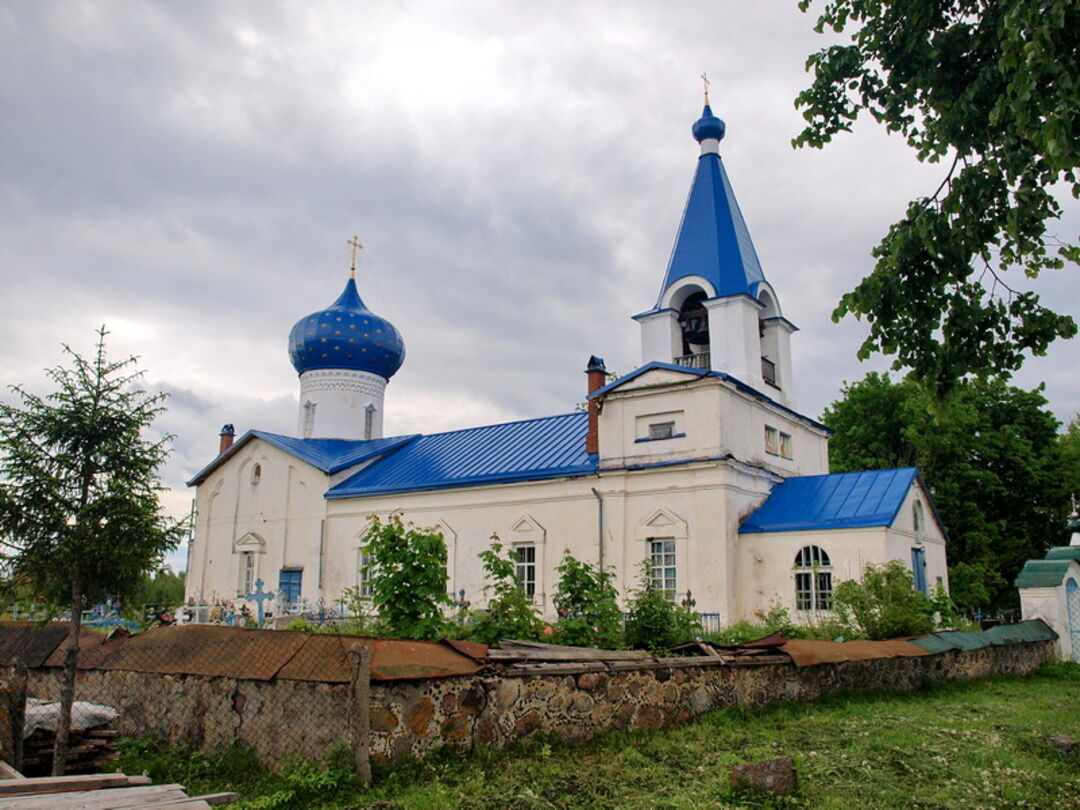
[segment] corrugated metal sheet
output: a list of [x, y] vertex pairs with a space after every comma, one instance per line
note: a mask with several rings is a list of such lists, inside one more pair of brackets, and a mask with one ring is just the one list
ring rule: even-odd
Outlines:
[[982, 631], [940, 631], [932, 635], [941, 641], [949, 644], [953, 649], [966, 650], [980, 649], [991, 646], [991, 642]]
[[830, 663], [901, 657], [918, 657], [928, 655], [926, 650], [905, 640], [836, 642], [832, 641], [795, 639], [785, 643], [780, 650], [790, 656], [795, 666], [802, 667]]
[[[78, 662], [79, 669], [116, 670], [257, 680], [283, 679], [331, 683], [350, 683], [352, 667], [350, 652], [353, 643], [367, 644], [371, 651], [371, 679], [390, 680], [445, 677], [472, 674], [480, 670], [488, 648], [483, 644], [422, 642], [341, 635], [241, 629], [206, 625], [190, 625], [175, 627], [160, 627], [133, 636], [121, 632], [107, 638], [91, 631], [85, 632]], [[0, 627], [0, 642], [12, 655], [34, 653], [32, 666], [61, 667], [64, 653], [60, 646], [67, 633], [67, 625], [50, 625], [47, 632], [31, 637], [24, 632], [28, 627]]]
[[343, 498], [382, 493], [581, 475], [595, 472], [598, 464], [596, 456], [585, 453], [587, 413], [581, 412], [545, 418], [493, 425], [437, 434], [424, 435], [376, 463], [360, 471], [328, 492], [326, 498]]
[[[66, 623], [52, 623], [43, 626], [32, 622], [2, 622], [0, 626], [0, 663], [8, 664], [18, 659], [31, 668], [40, 667], [61, 645], [70, 631], [70, 625]], [[102, 638], [101, 634], [96, 634], [98, 639]]]
[[797, 477], [789, 478], [774, 488], [764, 503], [746, 519], [740, 528], [740, 533], [792, 531], [891, 525], [916, 477], [916, 468], [896, 469]]
[[1043, 560], [1028, 560], [1014, 582], [1014, 586], [1018, 588], [1049, 587], [1056, 587], [1062, 584], [1072, 564], [1072, 559], [1045, 559]]
[[1080, 560], [1080, 546], [1060, 546], [1049, 549], [1045, 556], [1046, 560]]
[[1043, 619], [1032, 619], [1013, 624], [999, 625], [984, 631], [984, 635], [995, 645], [1023, 642], [1052, 641], [1058, 639], [1058, 635]]

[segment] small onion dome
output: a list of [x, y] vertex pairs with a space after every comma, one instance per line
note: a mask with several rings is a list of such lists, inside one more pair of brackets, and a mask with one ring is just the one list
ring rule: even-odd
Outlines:
[[713, 114], [710, 106], [706, 103], [701, 117], [692, 126], [692, 132], [693, 136], [699, 143], [707, 139], [722, 140], [725, 134], [726, 128], [725, 122]]
[[303, 318], [292, 328], [289, 338], [290, 359], [298, 373], [319, 369], [345, 369], [369, 372], [388, 380], [402, 365], [405, 355], [403, 340], [397, 330], [390, 322], [367, 309], [360, 297], [354, 280], [350, 277], [341, 296], [328, 307]]

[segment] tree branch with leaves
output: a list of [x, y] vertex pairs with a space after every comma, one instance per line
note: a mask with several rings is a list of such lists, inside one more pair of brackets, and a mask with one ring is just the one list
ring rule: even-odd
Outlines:
[[[922, 163], [946, 162], [949, 167], [934, 194], [914, 200], [872, 253], [876, 261], [873, 271], [841, 299], [832, 317], [865, 317], [871, 328], [858, 353], [861, 359], [877, 352], [895, 356], [894, 369], [909, 368], [943, 392], [965, 376], [1009, 375], [1023, 364], [1025, 352], [1042, 355], [1054, 340], [1076, 335], [1077, 322], [1044, 306], [1035, 291], [1022, 289], [1024, 281], [1080, 261], [1080, 245], [1050, 232], [1063, 210], [1053, 191], [1059, 182], [1080, 198], [1080, 75], [1080, 6], [1073, 0], [828, 0], [821, 11], [814, 30], [849, 34], [850, 42], [827, 47], [809, 57], [806, 67], [815, 80], [795, 99], [808, 124], [792, 144], [820, 148], [852, 127], [863, 111], [888, 130], [902, 135]], [[814, 0], [799, 0], [800, 9], [807, 12]]]

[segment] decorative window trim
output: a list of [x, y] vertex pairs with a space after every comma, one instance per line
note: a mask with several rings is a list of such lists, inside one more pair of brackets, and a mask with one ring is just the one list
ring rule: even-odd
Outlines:
[[648, 514], [636, 527], [636, 540], [645, 541], [660, 537], [667, 537], [684, 540], [688, 537], [688, 524], [686, 520], [667, 508], [661, 507]]

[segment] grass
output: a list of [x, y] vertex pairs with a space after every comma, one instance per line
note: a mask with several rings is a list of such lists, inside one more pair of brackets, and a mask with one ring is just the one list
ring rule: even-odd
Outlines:
[[[178, 781], [197, 793], [234, 789], [243, 797], [237, 808], [385, 809], [550, 810], [557, 808], [847, 808], [971, 809], [988, 808], [1080, 808], [1080, 760], [1066, 760], [1042, 739], [1053, 732], [1080, 739], [1080, 664], [1058, 664], [1026, 678], [991, 678], [967, 684], [950, 684], [911, 694], [865, 693], [831, 697], [812, 704], [784, 703], [753, 711], [728, 710], [710, 714], [689, 725], [660, 731], [610, 734], [588, 744], [571, 747], [537, 740], [505, 752], [479, 751], [469, 757], [443, 756], [376, 775], [376, 785], [366, 792], [354, 789], [345, 760], [326, 769], [298, 766], [273, 774], [255, 767], [248, 753], [235, 749], [210, 759], [198, 753], [159, 750], [144, 742], [127, 743], [120, 767], [127, 773], [147, 771], [158, 782]], [[787, 798], [732, 794], [728, 782], [729, 770], [737, 764], [784, 755], [794, 756], [799, 772], [800, 792]]]

